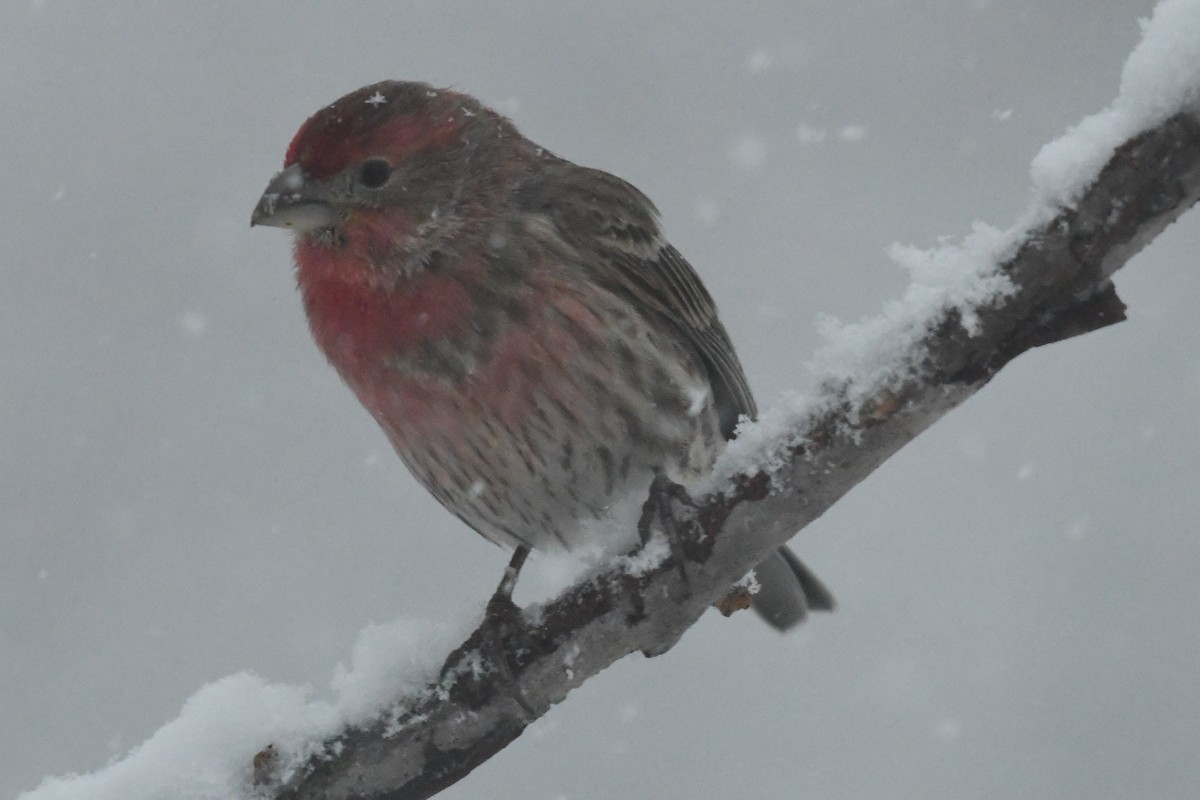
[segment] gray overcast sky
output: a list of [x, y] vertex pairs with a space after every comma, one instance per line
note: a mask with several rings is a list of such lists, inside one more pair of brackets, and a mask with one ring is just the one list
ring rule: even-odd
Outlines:
[[[0, 799], [35, 786], [43, 775], [94, 769], [146, 738], [201, 684], [240, 670], [324, 688], [363, 625], [404, 615], [433, 619], [471, 615], [494, 586], [506, 556], [465, 529], [420, 490], [309, 341], [291, 273], [287, 236], [248, 228], [249, 212], [304, 117], [352, 88], [389, 76], [452, 85], [506, 110], [528, 136], [566, 157], [625, 176], [656, 200], [671, 236], [715, 294], [762, 406], [804, 385], [819, 313], [854, 320], [901, 293], [906, 277], [883, 253], [893, 240], [929, 245], [980, 220], [1007, 227], [1026, 203], [1028, 163], [1040, 145], [1109, 101], [1150, 0], [812, 0], [635, 2], [268, 4], [13, 1], [0, 31], [0, 176], [0, 548]], [[1191, 410], [1200, 402], [1199, 218], [1194, 212], [1118, 276], [1130, 322], [1020, 358], [974, 400], [912, 444], [793, 543], [838, 594], [840, 610], [780, 639], [750, 618], [709, 615], [667, 656], [627, 659], [583, 688], [445, 798], [774, 797], [948, 798], [1182, 798], [1200, 795], [1199, 595], [1200, 426]]]

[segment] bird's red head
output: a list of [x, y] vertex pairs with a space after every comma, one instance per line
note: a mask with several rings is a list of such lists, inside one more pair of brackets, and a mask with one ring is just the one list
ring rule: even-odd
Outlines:
[[371, 157], [386, 159], [393, 167], [402, 164], [423, 152], [442, 153], [455, 149], [461, 138], [464, 120], [477, 113], [476, 103], [468, 97], [445, 90], [437, 90], [424, 83], [386, 81], [362, 88], [319, 110], [302, 125], [288, 148], [284, 166], [299, 165], [310, 178], [322, 180]]
[[497, 207], [510, 190], [512, 176], [526, 161], [526, 144], [507, 121], [468, 96], [420, 83], [388, 81], [361, 88], [326, 106], [304, 122], [288, 148], [284, 168], [269, 184], [252, 216], [252, 223], [290, 228], [298, 234], [295, 251], [298, 278], [315, 337], [349, 382], [365, 391], [369, 378], [400, 349], [472, 329], [473, 306], [466, 285], [481, 280], [485, 262], [479, 256]]
[[437, 243], [456, 236], [498, 198], [500, 180], [521, 140], [507, 121], [468, 96], [416, 82], [385, 81], [359, 89], [318, 111], [302, 125], [288, 149], [283, 170], [270, 182], [252, 217], [252, 223], [292, 228], [313, 246], [341, 243], [368, 251], [377, 259], [400, 261], [429, 252]]

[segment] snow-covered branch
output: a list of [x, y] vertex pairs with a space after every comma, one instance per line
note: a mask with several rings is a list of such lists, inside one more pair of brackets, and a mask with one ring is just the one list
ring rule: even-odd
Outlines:
[[[724, 460], [721, 482], [694, 510], [682, 510], [670, 524], [676, 535], [697, 543], [683, 571], [670, 553], [637, 570], [623, 559], [536, 610], [537, 619], [521, 637], [489, 619], [451, 656], [446, 680], [415, 696], [402, 697], [374, 724], [340, 732], [277, 795], [288, 800], [374, 797], [426, 798], [456, 781], [517, 737], [525, 727], [584, 681], [631, 652], [663, 653], [748, 570], [828, 508], [921, 431], [980, 389], [1004, 365], [1026, 349], [1110, 324], [1124, 317], [1109, 277], [1200, 197], [1200, 117], [1184, 111], [1119, 145], [1093, 181], [1070, 205], [1007, 233], [979, 230], [960, 247], [928, 259], [956, 264], [958, 279], [950, 286], [919, 288], [882, 318], [842, 331], [838, 353], [858, 364], [857, 371], [841, 370], [814, 400], [753, 427]], [[480, 658], [480, 646], [498, 640], [506, 645], [503, 665]], [[260, 780], [269, 780], [273, 756], [260, 758]]]
[[[180, 795], [226, 797], [237, 793], [290, 800], [353, 798], [426, 798], [454, 783], [500, 750], [576, 687], [629, 653], [662, 653], [765, 556], [815, 519], [918, 434], [984, 386], [1005, 364], [1028, 349], [1120, 321], [1124, 311], [1109, 278], [1200, 197], [1200, 4], [1192, 0], [1162, 2], [1123, 75], [1121, 93], [1112, 106], [1045, 148], [1034, 164], [1035, 195], [1026, 216], [1006, 231], [979, 226], [959, 244], [930, 252], [899, 250], [894, 254], [915, 273], [908, 293], [873, 320], [836, 329], [818, 361], [826, 377], [816, 397], [768, 413], [731, 444], [696, 508], [674, 507], [672, 518], [661, 521], [685, 550], [657, 547], [616, 561], [528, 613], [522, 630], [489, 619], [439, 663], [385, 680], [352, 712], [306, 701], [301, 693], [243, 677], [230, 678], [191, 700], [183, 715], [124, 760], [88, 777], [48, 781], [27, 800]], [[181, 777], [181, 763], [194, 770]]]

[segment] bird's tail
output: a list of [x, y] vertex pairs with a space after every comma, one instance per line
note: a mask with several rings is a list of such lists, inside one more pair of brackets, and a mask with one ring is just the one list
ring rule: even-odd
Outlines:
[[755, 573], [760, 589], [752, 598], [752, 607], [764, 621], [779, 631], [785, 631], [802, 622], [810, 611], [832, 611], [836, 605], [833, 595], [817, 577], [786, 547], [782, 547], [756, 568]]

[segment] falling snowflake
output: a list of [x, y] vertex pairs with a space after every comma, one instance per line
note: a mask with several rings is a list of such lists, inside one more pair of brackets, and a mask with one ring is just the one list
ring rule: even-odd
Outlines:
[[379, 106], [387, 103], [386, 97], [381, 92], [377, 91], [366, 99], [365, 103], [377, 108]]
[[855, 124], [850, 124], [842, 127], [838, 135], [841, 140], [847, 142], [856, 142], [861, 141], [866, 137], [867, 131], [866, 126]]

